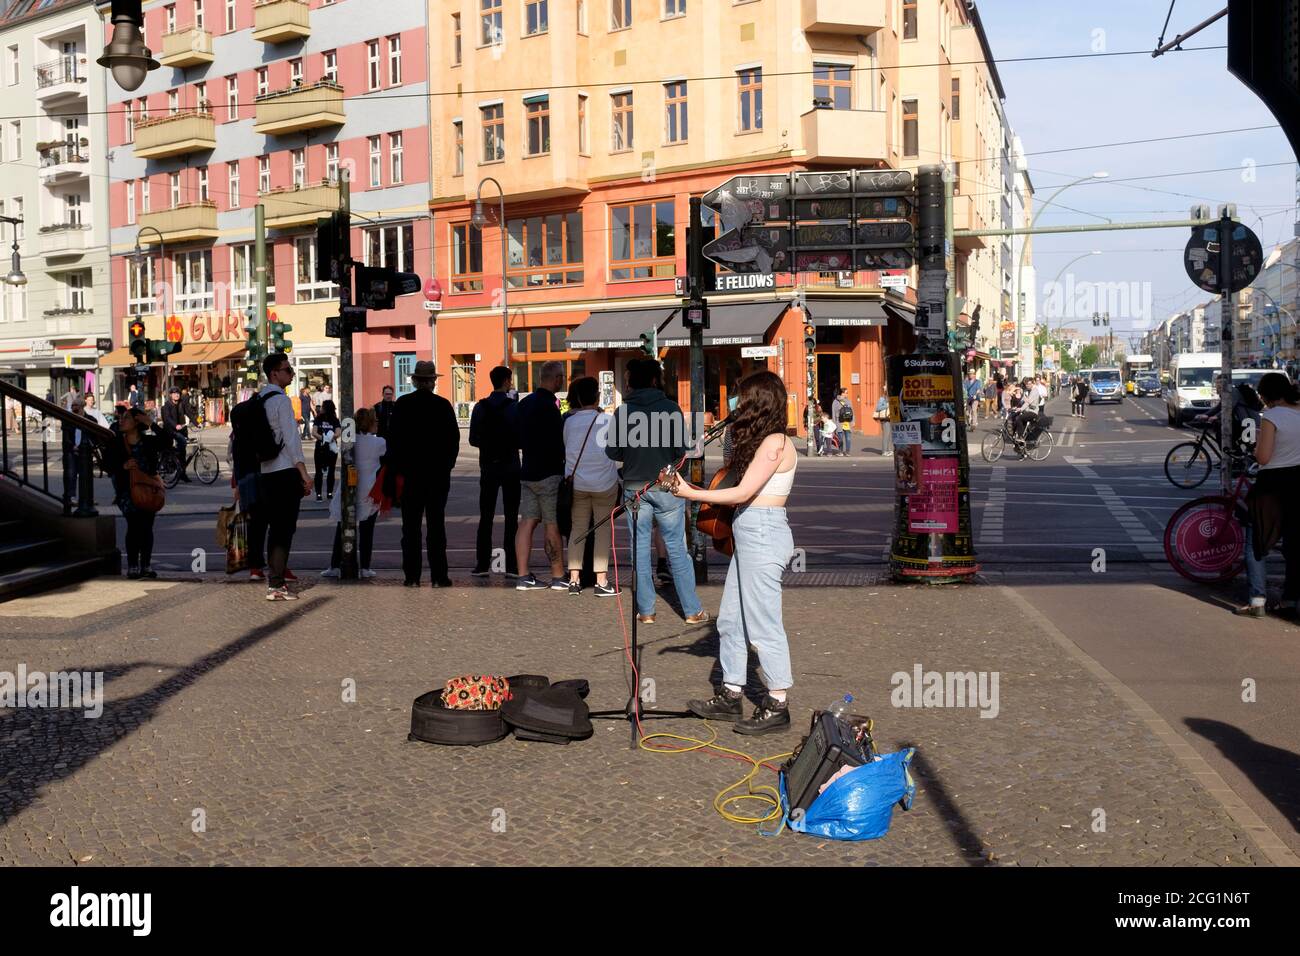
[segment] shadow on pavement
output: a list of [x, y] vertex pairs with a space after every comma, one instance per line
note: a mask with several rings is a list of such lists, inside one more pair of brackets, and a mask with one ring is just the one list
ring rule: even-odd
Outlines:
[[1300, 789], [1296, 789], [1300, 776], [1300, 754], [1257, 741], [1246, 732], [1235, 726], [1216, 720], [1201, 718], [1186, 718], [1184, 723], [1192, 731], [1215, 745], [1223, 756], [1230, 761], [1249, 778], [1261, 794], [1268, 798], [1294, 829], [1300, 832]]
[[[331, 596], [297, 605], [292, 611], [253, 629], [183, 667], [148, 690], [132, 697], [103, 702], [103, 713], [97, 718], [87, 718], [83, 710], [62, 708], [23, 708], [10, 710], [0, 722], [0, 827], [6, 825], [39, 797], [44, 786], [74, 775], [79, 769], [152, 720], [162, 705], [210, 672], [334, 600]], [[120, 665], [104, 671], [106, 683], [148, 663], [141, 662], [129, 665]], [[66, 672], [88, 670], [70, 666], [61, 669]]]
[[916, 747], [911, 764], [913, 772], [921, 779], [925, 795], [934, 805], [955, 847], [964, 854], [967, 865], [974, 867], [985, 867], [993, 864], [984, 854], [983, 842], [967, 818], [946, 788], [940, 776], [930, 764], [919, 747], [913, 743], [903, 743], [898, 748]]

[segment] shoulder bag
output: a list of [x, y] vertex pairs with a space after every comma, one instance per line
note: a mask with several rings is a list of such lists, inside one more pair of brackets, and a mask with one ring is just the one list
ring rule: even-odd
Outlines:
[[[142, 470], [136, 461], [137, 467], [128, 470], [130, 481], [130, 497], [132, 506], [142, 511], [155, 513], [160, 511], [165, 505], [165, 485], [158, 475], [149, 475]], [[126, 449], [126, 461], [135, 461], [125, 435], [122, 440]]]
[[556, 510], [556, 518], [560, 533], [563, 538], [568, 538], [572, 528], [572, 512], [574, 489], [574, 479], [593, 427], [601, 413], [597, 410], [587, 431], [573, 470], [570, 474], [562, 479], [557, 493]]

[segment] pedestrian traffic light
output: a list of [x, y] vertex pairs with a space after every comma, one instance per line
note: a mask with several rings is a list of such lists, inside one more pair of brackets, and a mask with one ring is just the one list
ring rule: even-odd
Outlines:
[[276, 321], [270, 321], [269, 326], [270, 351], [287, 353], [292, 350], [293, 342], [284, 338], [286, 333], [292, 331], [292, 325]]
[[166, 361], [167, 356], [181, 351], [183, 345], [179, 342], [172, 342], [164, 340], [145, 340], [147, 344], [147, 350], [150, 361]]
[[129, 340], [129, 350], [139, 364], [144, 364], [149, 350], [146, 335], [146, 328], [144, 322], [138, 318], [131, 321], [128, 326]]
[[816, 343], [815, 326], [810, 323], [804, 325], [804, 346], [810, 365], [814, 360], [813, 355], [815, 351]]

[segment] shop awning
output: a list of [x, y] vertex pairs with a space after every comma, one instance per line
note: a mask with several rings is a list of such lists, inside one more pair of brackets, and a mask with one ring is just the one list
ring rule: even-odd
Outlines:
[[[728, 305], [710, 305], [709, 311], [710, 327], [704, 331], [704, 345], [709, 346], [732, 345], [757, 345], [766, 344], [768, 331], [789, 307], [790, 302], [762, 302]], [[661, 347], [689, 346], [690, 336], [679, 312], [668, 327], [660, 333], [657, 344]]]
[[807, 311], [814, 325], [820, 327], [843, 326], [887, 326], [890, 317], [880, 300], [870, 299], [818, 300], [807, 300]]
[[[246, 347], [243, 343], [233, 342], [220, 342], [216, 343], [191, 343], [186, 345], [181, 352], [171, 356], [169, 362], [152, 362], [152, 366], [159, 367], [169, 364], [175, 366], [212, 364], [213, 362], [242, 357], [246, 351]], [[136, 365], [136, 361], [128, 347], [120, 347], [102, 356], [99, 363], [101, 367], [124, 367]]]
[[[127, 347], [120, 347], [101, 356], [99, 363], [101, 367], [123, 367], [135, 365], [136, 360]], [[163, 362], [153, 362], [153, 366], [162, 366]]]
[[597, 312], [593, 312], [585, 322], [570, 333], [567, 344], [570, 350], [581, 350], [611, 348], [637, 348], [640, 344], [640, 335], [653, 327], [657, 331], [661, 330], [678, 311], [673, 308], [660, 308]]

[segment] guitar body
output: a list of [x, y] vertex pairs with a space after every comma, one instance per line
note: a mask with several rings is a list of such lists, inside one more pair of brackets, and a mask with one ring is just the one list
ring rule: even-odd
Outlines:
[[[735, 512], [735, 506], [701, 503], [696, 521], [697, 532], [711, 537], [716, 550], [723, 555], [730, 556], [734, 553], [734, 540], [732, 534], [731, 525]], [[728, 487], [734, 484], [727, 467], [723, 466], [715, 473], [708, 486], [710, 490]]]

